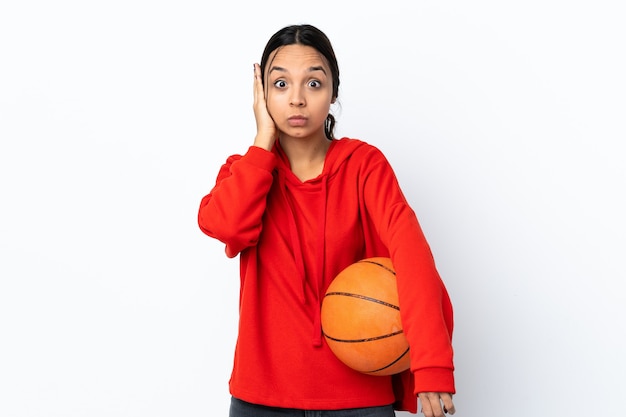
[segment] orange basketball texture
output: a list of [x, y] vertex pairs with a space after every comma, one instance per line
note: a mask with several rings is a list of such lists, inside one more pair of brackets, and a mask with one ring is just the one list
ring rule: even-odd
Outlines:
[[329, 286], [322, 301], [321, 314], [322, 329], [326, 341], [333, 352], [343, 363], [360, 372], [375, 375], [389, 375], [401, 372], [409, 368], [409, 346], [402, 329], [395, 274], [390, 258], [376, 257], [361, 260], [349, 266], [339, 273]]

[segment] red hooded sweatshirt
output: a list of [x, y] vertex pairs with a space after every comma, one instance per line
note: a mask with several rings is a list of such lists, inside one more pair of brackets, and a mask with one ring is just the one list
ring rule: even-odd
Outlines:
[[[198, 216], [199, 227], [205, 234], [224, 242], [227, 257], [240, 256], [240, 273], [239, 328], [229, 392], [235, 397], [248, 402], [270, 406], [305, 409], [340, 409], [394, 404], [396, 409], [416, 413], [418, 392], [454, 392], [452, 335], [453, 315], [451, 303], [415, 214], [406, 201], [390, 164], [377, 148], [360, 140], [344, 138], [332, 141], [326, 156], [323, 171], [317, 178], [302, 182], [291, 172], [288, 160], [278, 141], [271, 152], [252, 145], [244, 155], [230, 156], [219, 172], [214, 188], [201, 201]], [[403, 330], [409, 342], [411, 363], [410, 370], [391, 376], [371, 376], [352, 370], [335, 357], [322, 336], [320, 320], [321, 302], [329, 284], [340, 271], [358, 260], [376, 256], [390, 257], [396, 273]]]

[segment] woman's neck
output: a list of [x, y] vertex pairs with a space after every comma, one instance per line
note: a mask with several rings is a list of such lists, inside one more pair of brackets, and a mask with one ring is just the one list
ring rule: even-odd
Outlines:
[[280, 137], [280, 145], [289, 161], [292, 172], [303, 182], [315, 178], [321, 174], [323, 170], [326, 154], [332, 142], [324, 137], [319, 139], [310, 139], [298, 138]]

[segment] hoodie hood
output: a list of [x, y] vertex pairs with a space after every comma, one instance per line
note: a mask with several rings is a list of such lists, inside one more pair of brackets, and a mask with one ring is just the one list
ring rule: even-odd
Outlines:
[[358, 147], [366, 146], [366, 143], [357, 139], [345, 138], [332, 140], [326, 155], [322, 172], [318, 177], [302, 182], [295, 176], [291, 170], [289, 161], [280, 144], [277, 140], [274, 149], [278, 159], [277, 169], [284, 172], [286, 178], [291, 182], [298, 184], [316, 183], [326, 179], [336, 173], [341, 167], [350, 157]]
[[318, 177], [302, 182], [291, 170], [289, 160], [277, 140], [274, 150], [278, 160], [276, 169], [279, 186], [288, 208], [290, 236], [294, 259], [298, 270], [301, 283], [301, 302], [307, 306], [312, 320], [312, 344], [319, 347], [322, 343], [321, 312], [321, 303], [324, 296], [324, 276], [326, 275], [325, 246], [328, 191], [330, 180], [349, 159], [356, 149], [366, 144], [362, 141], [354, 139], [344, 138], [332, 141], [327, 151], [322, 172]]

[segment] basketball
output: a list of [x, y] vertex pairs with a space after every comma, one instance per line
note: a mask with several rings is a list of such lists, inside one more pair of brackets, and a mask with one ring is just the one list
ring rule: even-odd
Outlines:
[[402, 329], [395, 274], [390, 258], [376, 257], [361, 260], [350, 265], [337, 275], [328, 288], [322, 301], [321, 312], [322, 331], [327, 344], [338, 359], [351, 368], [360, 372], [372, 375], [393, 375], [409, 368], [409, 346]]

